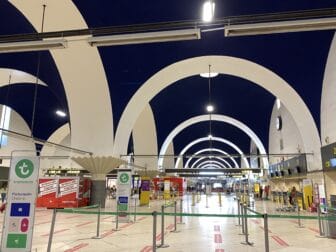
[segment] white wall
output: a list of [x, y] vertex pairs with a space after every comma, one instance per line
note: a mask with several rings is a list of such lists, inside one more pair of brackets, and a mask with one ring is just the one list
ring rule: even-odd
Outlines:
[[330, 49], [326, 66], [324, 76], [322, 93], [321, 108], [321, 139], [322, 145], [326, 145], [330, 143], [336, 142], [336, 81], [336, 36], [334, 36]]
[[135, 124], [133, 129], [132, 136], [133, 134], [134, 154], [137, 155], [155, 155], [155, 157], [147, 157], [143, 158], [139, 157], [135, 157], [134, 161], [136, 165], [146, 166], [148, 170], [157, 170], [157, 159], [156, 155], [158, 154], [157, 138], [155, 122], [153, 113], [151, 108], [148, 104], [140, 115]]
[[[174, 166], [174, 157], [166, 157], [164, 158], [163, 159], [163, 168], [174, 168], [175, 164]], [[174, 147], [173, 142], [169, 142], [171, 143], [169, 144], [167, 149], [165, 155], [174, 155]]]
[[[3, 156], [10, 156], [12, 151], [15, 150], [30, 150], [35, 151], [35, 145], [30, 139], [19, 137], [12, 135], [13, 136], [8, 136], [8, 141], [6, 146], [2, 146], [0, 149], [0, 155]], [[26, 135], [30, 136], [31, 132], [29, 127], [22, 117], [15, 111], [11, 109], [11, 114], [9, 126], [9, 130], [17, 132]], [[4, 159], [2, 163], [2, 166], [9, 166], [10, 164], [10, 160], [8, 159]], [[3, 105], [0, 105], [0, 115], [1, 115], [3, 107]]]
[[[276, 104], [274, 104], [271, 117], [269, 132], [269, 153], [272, 154], [298, 153], [300, 151], [305, 152], [303, 143], [301, 135], [299, 130], [292, 116], [282, 103], [278, 111]], [[282, 128], [279, 132], [276, 128], [276, 118], [281, 115], [282, 121]], [[270, 163], [276, 163], [280, 162], [280, 157], [270, 157]], [[311, 163], [308, 166], [310, 170], [317, 169], [321, 167], [313, 167]], [[280, 149], [280, 139], [283, 139], [283, 150]]]

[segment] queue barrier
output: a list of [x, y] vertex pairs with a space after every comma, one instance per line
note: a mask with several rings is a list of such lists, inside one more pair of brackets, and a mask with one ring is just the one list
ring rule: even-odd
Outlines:
[[[239, 206], [243, 208], [238, 214], [215, 214], [193, 213], [189, 213], [177, 212], [177, 201], [175, 201], [161, 206], [161, 212], [154, 211], [152, 212], [137, 212], [136, 215], [143, 216], [153, 216], [153, 230], [152, 251], [156, 251], [156, 248], [163, 248], [169, 246], [161, 246], [164, 245], [164, 217], [167, 216], [174, 216], [174, 225], [175, 227], [173, 231], [176, 231], [177, 217], [209, 217], [232, 218], [238, 218], [238, 221], [244, 228], [245, 241], [241, 243], [252, 246], [254, 244], [249, 241], [248, 226], [248, 218], [258, 218], [263, 219], [264, 241], [265, 251], [269, 252], [269, 235], [268, 222], [269, 218], [280, 219], [320, 220], [329, 220], [336, 221], [336, 216], [315, 216], [293, 215], [289, 215], [260, 213], [250, 208], [238, 201]], [[100, 237], [99, 232], [100, 215], [119, 215], [118, 211], [115, 212], [111, 211], [101, 211], [99, 204], [97, 205], [89, 206], [84, 208], [76, 209], [54, 209], [50, 231], [47, 251], [49, 252], [51, 248], [54, 228], [56, 219], [56, 213], [63, 213], [90, 214], [97, 215], [97, 236], [92, 238]], [[156, 244], [157, 222], [157, 216], [160, 214], [163, 221], [161, 221], [161, 245], [157, 246]], [[164, 212], [167, 207], [174, 207], [174, 212]], [[125, 213], [128, 215], [133, 215], [136, 213]]]

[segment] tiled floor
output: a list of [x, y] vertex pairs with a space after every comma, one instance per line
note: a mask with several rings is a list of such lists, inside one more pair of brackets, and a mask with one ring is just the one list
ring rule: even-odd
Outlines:
[[[166, 248], [157, 248], [157, 251], [173, 251], [212, 252], [261, 251], [265, 251], [263, 220], [259, 218], [248, 218], [249, 238], [253, 246], [241, 244], [245, 241], [245, 236], [241, 234], [241, 228], [238, 224], [238, 218], [229, 215], [237, 213], [237, 203], [232, 196], [222, 196], [222, 207], [219, 206], [218, 196], [214, 194], [207, 199], [203, 194], [199, 201], [196, 197], [195, 206], [192, 206], [192, 198], [190, 194], [183, 197], [183, 213], [220, 214], [228, 214], [228, 217], [195, 217], [191, 216], [183, 217], [183, 224], [179, 224], [181, 219], [177, 219], [177, 232], [172, 232], [174, 228], [174, 216], [165, 216], [164, 235], [164, 245], [170, 245]], [[70, 252], [79, 251], [118, 251], [122, 252], [127, 251], [147, 252], [152, 251], [153, 229], [153, 217], [149, 215], [140, 215], [136, 217], [136, 222], [119, 223], [120, 231], [113, 231], [116, 225], [114, 216], [107, 213], [101, 216], [100, 235], [101, 239], [92, 239], [96, 236], [97, 226], [97, 214], [57, 213], [52, 245], [52, 251], [66, 251]], [[278, 218], [269, 220], [269, 239], [270, 251], [335, 251], [336, 239], [318, 238], [318, 224], [316, 220], [302, 220], [303, 228], [299, 228], [296, 219]], [[52, 211], [37, 208], [33, 241], [33, 251], [47, 251], [47, 247], [51, 223]], [[256, 201], [256, 210], [263, 212], [275, 213], [276, 205], [269, 201]], [[154, 211], [160, 211], [163, 201], [153, 201], [150, 206], [137, 207], [137, 211], [141, 213], [150, 213]], [[159, 246], [162, 240], [161, 223], [161, 216], [158, 216], [157, 225], [156, 241]], [[115, 200], [108, 200], [104, 211], [115, 211]], [[173, 208], [169, 207], [164, 211], [173, 213]], [[178, 200], [177, 211], [179, 211], [180, 202]], [[129, 217], [133, 220], [133, 216]]]

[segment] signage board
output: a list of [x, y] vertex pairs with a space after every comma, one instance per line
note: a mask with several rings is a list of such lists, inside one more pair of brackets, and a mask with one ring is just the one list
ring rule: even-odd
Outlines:
[[127, 170], [120, 170], [119, 172], [118, 170], [117, 183], [117, 206], [119, 213], [118, 217], [120, 222], [121, 221], [127, 222], [129, 219], [127, 213], [129, 210], [129, 206], [131, 191], [132, 176], [131, 171]]
[[17, 252], [26, 251], [31, 251], [35, 209], [35, 204], [37, 195], [39, 166], [39, 157], [12, 157], [9, 178], [7, 204], [2, 237], [1, 250], [2, 252], [13, 251]]
[[321, 149], [322, 163], [323, 168], [325, 171], [332, 170], [336, 170], [336, 143], [333, 143], [322, 147]]

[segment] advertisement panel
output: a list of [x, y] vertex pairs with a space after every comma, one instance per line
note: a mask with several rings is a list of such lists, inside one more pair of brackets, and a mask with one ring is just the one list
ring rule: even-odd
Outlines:
[[78, 177], [74, 177], [70, 178], [69, 177], [67, 178], [59, 178], [58, 202], [58, 206], [61, 207], [77, 207], [78, 204], [77, 199], [78, 199], [79, 179]]
[[12, 157], [11, 162], [8, 189], [8, 193], [6, 211], [2, 236], [1, 249], [2, 252], [13, 251], [17, 252], [26, 251], [31, 251], [35, 209], [35, 203], [37, 195], [38, 181], [39, 160], [38, 157]]
[[58, 198], [58, 178], [40, 178], [39, 181], [38, 192], [37, 207], [47, 207], [54, 208], [58, 207], [57, 196]]

